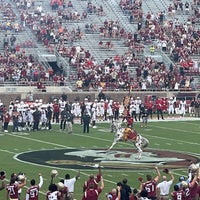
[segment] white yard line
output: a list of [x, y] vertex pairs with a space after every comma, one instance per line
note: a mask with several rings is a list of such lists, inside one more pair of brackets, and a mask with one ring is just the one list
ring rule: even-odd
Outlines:
[[200, 135], [200, 132], [189, 131], [187, 130], [173, 128], [160, 126], [156, 126], [151, 124], [150, 127], [154, 127], [162, 129], [173, 130], [173, 131], [184, 132], [189, 133], [187, 132], [195, 134]]

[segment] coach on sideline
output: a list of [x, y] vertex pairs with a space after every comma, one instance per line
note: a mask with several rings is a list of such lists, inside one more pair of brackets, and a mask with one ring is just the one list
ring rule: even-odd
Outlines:
[[170, 175], [171, 178], [168, 182], [167, 180], [167, 176], [164, 175], [162, 178], [162, 182], [158, 183], [157, 188], [156, 186], [157, 192], [157, 194], [158, 200], [169, 200], [169, 196], [170, 188], [172, 184], [174, 181], [174, 176], [168, 169], [164, 169], [166, 170], [163, 170], [163, 172]]

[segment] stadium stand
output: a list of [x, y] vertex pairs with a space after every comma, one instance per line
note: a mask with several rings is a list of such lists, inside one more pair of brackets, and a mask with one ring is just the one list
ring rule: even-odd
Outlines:
[[[102, 87], [105, 90], [112, 90], [116, 91], [121, 90], [184, 90], [188, 91], [198, 89], [199, 61], [198, 57], [200, 49], [199, 36], [199, 1], [194, 1], [189, 4], [185, 0], [163, 1], [153, 0], [153, 2], [143, 1], [137, 0], [103, 1], [72, 1], [66, 5], [61, 1], [26, 1], [14, 0], [14, 4], [10, 1], [5, 1], [1, 2], [1, 16], [2, 20], [0, 37], [2, 42], [1, 53], [1, 66], [0, 81], [4, 83], [16, 82], [23, 85], [33, 85], [37, 86], [38, 81], [42, 81], [43, 85], [51, 84], [51, 79], [53, 85], [71, 85], [73, 90], [77, 90], [77, 81], [82, 80], [82, 90], [97, 90]], [[59, 58], [59, 62], [51, 62], [43, 56], [43, 61], [40, 57], [43, 55], [54, 55]], [[12, 46], [9, 40], [9, 45], [3, 45], [7, 39], [6, 36], [10, 39], [13, 33], [16, 37], [16, 41]], [[6, 63], [9, 67], [8, 77], [3, 73]], [[53, 75], [48, 72], [53, 67]]]

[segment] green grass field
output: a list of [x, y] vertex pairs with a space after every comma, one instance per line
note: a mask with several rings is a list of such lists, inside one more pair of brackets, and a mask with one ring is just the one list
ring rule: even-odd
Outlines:
[[[72, 167], [64, 167], [59, 163], [54, 162], [50, 167], [48, 163], [45, 165], [33, 164], [16, 159], [16, 155], [26, 152], [49, 150], [70, 149], [108, 149], [113, 140], [114, 134], [110, 132], [109, 125], [108, 123], [98, 123], [96, 129], [91, 128], [89, 134], [83, 134], [81, 125], [75, 123], [73, 126], [73, 134], [69, 134], [59, 131], [58, 125], [53, 125], [53, 130], [49, 131], [27, 132], [16, 134], [9, 133], [5, 135], [1, 134], [0, 139], [0, 170], [6, 171], [6, 180], [8, 183], [11, 172], [24, 172], [27, 177], [27, 187], [30, 186], [29, 181], [33, 178], [39, 181], [38, 174], [39, 172], [43, 174], [44, 180], [44, 184], [41, 189], [40, 199], [45, 200], [45, 193], [47, 192], [50, 181], [50, 173], [52, 169], [57, 169], [59, 174], [54, 180], [56, 184], [68, 172], [72, 177], [77, 174], [77, 169], [81, 168], [81, 175], [75, 186], [75, 195], [76, 199], [80, 200], [82, 195], [82, 187], [84, 182], [91, 173], [97, 174], [98, 170], [92, 166], [99, 161], [93, 163], [87, 162], [87, 165], [92, 165], [83, 169], [78, 161], [73, 163]], [[183, 121], [168, 121], [153, 122], [150, 121], [147, 128], [141, 128], [139, 123], [135, 123], [135, 129], [150, 141], [150, 143], [146, 150], [163, 150], [171, 152], [183, 153], [195, 156], [198, 160], [200, 157], [200, 139], [200, 121], [195, 120]], [[138, 177], [142, 176], [144, 178], [147, 173], [155, 177], [155, 171], [151, 168], [157, 165], [160, 169], [162, 175], [162, 169], [166, 166], [156, 163], [152, 167], [146, 166], [145, 168], [138, 165], [138, 167], [133, 169], [107, 169], [106, 167], [102, 168], [102, 171], [105, 183], [105, 188], [101, 195], [100, 200], [106, 199], [104, 194], [116, 186], [116, 183], [127, 177], [129, 185], [133, 188], [138, 188], [139, 186]], [[171, 169], [173, 172], [177, 181], [179, 176], [182, 175], [187, 176], [187, 166], [184, 166], [179, 169]], [[120, 142], [113, 148], [118, 149], [136, 149], [132, 144]], [[0, 191], [0, 200], [5, 200], [5, 190]], [[52, 151], [45, 156], [50, 160], [54, 157], [54, 152]], [[40, 158], [31, 158], [29, 154], [26, 154], [32, 159], [40, 163]], [[26, 190], [24, 187], [22, 195], [22, 199], [24, 199]], [[71, 161], [65, 160], [64, 162], [68, 164]], [[41, 154], [41, 160], [44, 155], [45, 154]], [[58, 155], [58, 160], [60, 159]]]

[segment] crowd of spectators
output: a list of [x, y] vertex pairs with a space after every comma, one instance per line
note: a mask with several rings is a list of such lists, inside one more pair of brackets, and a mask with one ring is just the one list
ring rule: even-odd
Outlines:
[[[100, 35], [104, 37], [114, 37], [120, 33], [123, 33], [123, 37], [126, 38], [126, 44], [132, 52], [137, 49], [139, 50], [135, 53], [142, 52], [144, 47], [140, 43], [155, 44], [157, 50], [161, 50], [167, 53], [168, 52], [172, 60], [175, 64], [166, 67], [165, 64], [157, 62], [151, 58], [140, 60], [136, 58], [138, 66], [137, 69], [137, 77], [136, 86], [138, 82], [140, 86], [130, 87], [145, 90], [150, 88], [156, 90], [174, 89], [176, 90], [180, 88], [189, 89], [195, 89], [194, 78], [186, 75], [187, 71], [191, 69], [190, 73], [199, 74], [198, 62], [192, 60], [191, 55], [199, 55], [199, 32], [198, 25], [194, 25], [198, 18], [194, 19], [198, 15], [198, 8], [191, 6], [192, 10], [190, 12], [190, 6], [188, 2], [185, 3], [185, 14], [189, 15], [187, 23], [183, 24], [176, 18], [174, 22], [170, 18], [168, 19], [165, 11], [161, 12], [155, 17], [153, 13], [149, 12], [144, 17], [142, 10], [142, 1], [136, 1], [121, 1], [120, 5], [124, 13], [130, 15], [130, 23], [135, 19], [138, 24], [138, 28], [137, 32], [133, 34], [129, 33], [126, 35], [115, 26], [114, 32], [112, 28], [112, 24], [106, 28], [108, 23], [104, 21], [104, 27], [100, 28]], [[122, 78], [118, 76], [118, 84]], [[134, 16], [136, 12], [140, 16], [138, 17]], [[199, 4], [199, 2], [194, 2], [195, 6]], [[132, 57], [135, 59], [136, 55], [133, 53]], [[179, 6], [174, 6], [176, 11]], [[178, 4], [175, 0], [174, 5]], [[181, 5], [181, 1], [177, 2]], [[190, 18], [194, 20], [191, 22]], [[194, 15], [195, 17], [189, 17]], [[123, 61], [121, 64], [125, 64]]]
[[[42, 43], [51, 53], [58, 51], [62, 56], [67, 57], [70, 65], [77, 70], [77, 75], [69, 76], [73, 81], [77, 81], [77, 89], [95, 90], [99, 88], [106, 90], [170, 90], [178, 90], [182, 88], [186, 90], [194, 90], [196, 87], [194, 83], [194, 78], [186, 72], [193, 70], [194, 75], [199, 73], [198, 68], [198, 62], [194, 62], [191, 56], [199, 54], [200, 50], [198, 21], [199, 9], [198, 11], [199, 1], [195, 1], [188, 6], [187, 2], [183, 5], [182, 1], [174, 1], [169, 6], [167, 11], [163, 11], [156, 14], [150, 11], [145, 13], [142, 8], [142, 1], [138, 0], [133, 1], [123, 0], [119, 1], [119, 6], [122, 10], [124, 14], [130, 16], [130, 23], [137, 23], [137, 31], [134, 33], [126, 31], [119, 21], [106, 20], [99, 27], [95, 24], [86, 24], [83, 31], [75, 22], [85, 19], [91, 14], [97, 13], [100, 16], [105, 15], [103, 6], [97, 7], [90, 0], [87, 4], [85, 10], [81, 14], [73, 5], [73, 1], [52, 0], [49, 4], [52, 9], [52, 13], [46, 13], [40, 4], [37, 8], [34, 1], [21, 1], [15, 0], [16, 5], [20, 13], [20, 21], [19, 26], [28, 26], [33, 31], [38, 41]], [[14, 73], [8, 77], [1, 76], [1, 81], [20, 81], [25, 82], [42, 80], [47, 81], [53, 78], [44, 67], [29, 61], [31, 56], [27, 56], [21, 48], [16, 45], [15, 52], [9, 53], [7, 58], [2, 57], [1, 66], [2, 75], [6, 64], [8, 64]], [[113, 57], [105, 58], [104, 62], [98, 63], [88, 50], [80, 46], [73, 46], [74, 41], [83, 39], [88, 29], [99, 33], [100, 40], [96, 42], [99, 48], [111, 50], [115, 48], [111, 40], [116, 38], [123, 41], [128, 50], [122, 56], [118, 55]], [[169, 55], [172, 60], [172, 64], [168, 66], [161, 62], [156, 61], [154, 58], [141, 56], [147, 43], [155, 46], [156, 51], [161, 51]], [[184, 14], [188, 16], [188, 21], [184, 24], [179, 21], [176, 15], [179, 10]], [[136, 76], [130, 75], [130, 69], [136, 69]], [[62, 75], [58, 78], [56, 74], [54, 82], [57, 84], [57, 79], [63, 79]], [[72, 28], [67, 26], [68, 22], [76, 24]], [[5, 5], [8, 9], [12, 10], [11, 5]], [[38, 72], [39, 76], [30, 75]], [[31, 47], [32, 41], [28, 41]], [[22, 72], [26, 71], [25, 76]], [[19, 58], [22, 64], [18, 62]]]
[[[121, 56], [116, 55], [117, 59], [112, 57], [107, 59], [100, 65], [96, 63], [94, 57], [87, 57], [85, 60], [84, 53], [86, 50], [82, 49], [80, 58], [75, 52], [76, 47], [72, 47], [70, 53], [68, 55], [71, 64], [77, 68], [78, 74], [77, 79], [78, 77], [77, 85], [78, 89], [82, 88], [86, 88], [90, 90], [96, 89], [100, 87], [104, 89], [117, 89], [158, 90], [178, 90], [181, 88], [188, 90], [195, 89], [194, 79], [190, 75], [186, 75], [189, 68], [197, 68], [195, 72], [198, 74], [198, 66], [194, 66], [194, 63], [190, 56], [199, 53], [198, 29], [192, 24], [186, 26], [175, 20], [174, 25], [172, 20], [168, 20], [165, 12], [158, 13], [158, 16], [154, 16], [154, 13], [148, 12], [145, 17], [142, 11], [142, 1], [136, 1], [133, 3], [130, 1], [121, 1], [119, 4], [125, 13], [131, 15], [131, 22], [136, 19], [138, 26], [138, 31], [135, 33], [128, 33], [120, 26], [119, 22], [109, 21], [105, 20], [103, 24], [99, 29], [100, 38], [116, 38], [123, 39], [125, 45], [129, 47], [129, 52]], [[156, 47], [156, 50], [161, 50], [168, 53], [174, 63], [176, 63], [166, 67], [164, 63], [160, 63], [151, 58], [145, 58], [141, 59], [136, 55], [143, 52], [145, 42], [153, 43]], [[128, 69], [132, 66], [136, 68], [137, 76], [136, 78], [130, 77]], [[99, 44], [99, 48], [104, 48], [110, 41], [104, 42], [100, 39]], [[139, 17], [136, 17], [135, 13], [137, 13]], [[92, 27], [87, 25], [87, 29]], [[110, 48], [114, 48], [112, 44]], [[191, 39], [189, 41], [187, 37]]]

